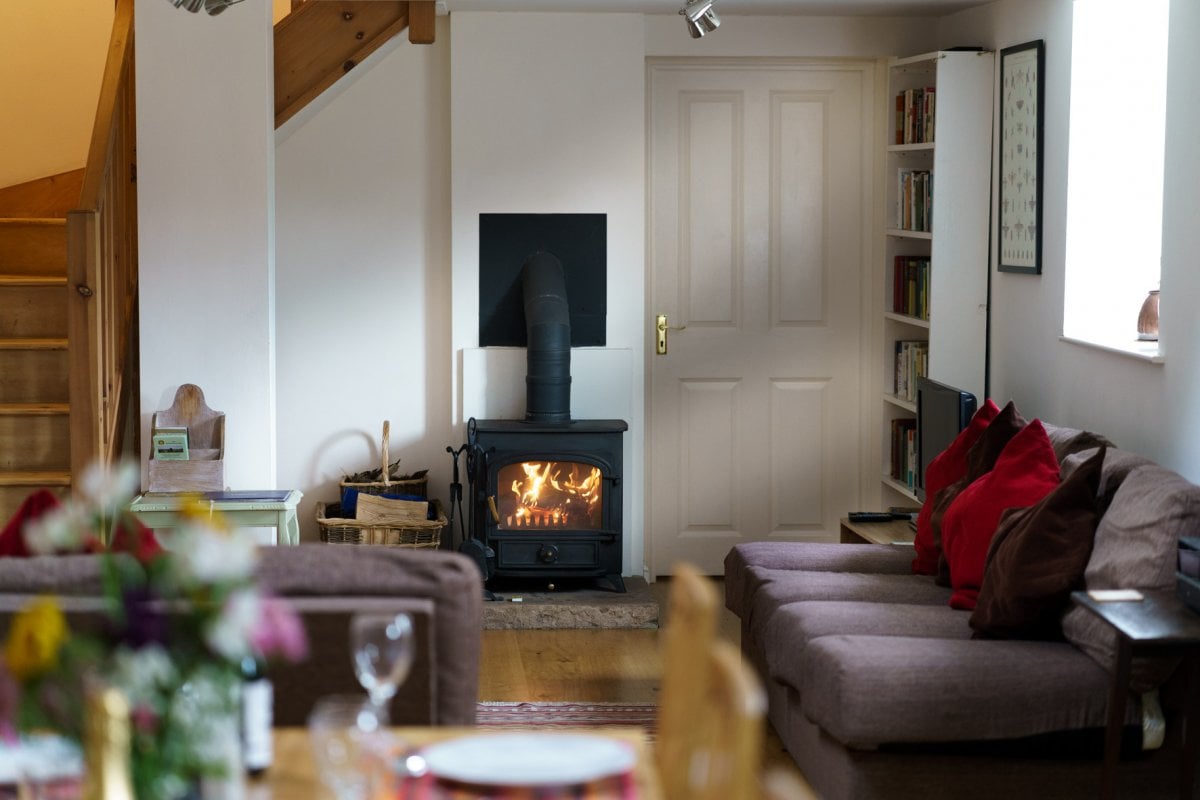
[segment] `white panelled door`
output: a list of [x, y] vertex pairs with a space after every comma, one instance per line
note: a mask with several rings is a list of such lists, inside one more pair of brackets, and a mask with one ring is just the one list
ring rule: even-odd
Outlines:
[[648, 514], [653, 574], [670, 574], [674, 563], [689, 560], [711, 575], [723, 573], [723, 559], [734, 544], [759, 540], [837, 540], [838, 518], [856, 506], [860, 477], [862, 279], [869, 257], [865, 232], [870, 223], [873, 66], [861, 64], [813, 63], [712, 63], [673, 61], [649, 65], [651, 249], [649, 313], [669, 317], [667, 353], [651, 355]]

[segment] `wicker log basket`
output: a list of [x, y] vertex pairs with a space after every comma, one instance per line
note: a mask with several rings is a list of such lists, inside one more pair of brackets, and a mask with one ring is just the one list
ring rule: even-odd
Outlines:
[[430, 501], [435, 511], [436, 520], [407, 520], [395, 523], [387, 523], [341, 518], [341, 503], [328, 504], [317, 503], [316, 514], [322, 542], [341, 544], [374, 544], [416, 548], [438, 548], [441, 543], [442, 532], [448, 521], [437, 499]]
[[382, 432], [382, 466], [379, 472], [380, 481], [356, 481], [362, 474], [343, 479], [339, 484], [342, 489], [353, 488], [364, 494], [380, 495], [385, 494], [403, 494], [427, 499], [427, 476], [425, 471], [393, 479], [391, 474], [396, 465], [389, 462], [390, 421], [384, 420]]
[[[417, 548], [439, 548], [442, 532], [448, 521], [437, 499], [428, 502], [435, 518], [429, 519], [411, 513], [414, 502], [394, 501], [401, 512], [396, 519], [380, 518], [378, 514], [360, 515], [367, 518], [344, 518], [341, 503], [317, 503], [316, 516], [322, 542], [340, 544], [370, 544]], [[374, 496], [397, 494], [427, 499], [427, 475], [423, 472], [399, 478], [391, 478], [392, 465], [389, 460], [390, 422], [384, 420], [382, 442], [382, 467], [378, 481], [344, 480], [340, 483], [341, 490], [354, 489], [362, 495]]]

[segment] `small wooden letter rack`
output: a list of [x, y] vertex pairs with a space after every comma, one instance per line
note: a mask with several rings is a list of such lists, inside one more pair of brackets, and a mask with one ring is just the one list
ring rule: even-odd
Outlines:
[[172, 407], [153, 414], [153, 428], [186, 427], [188, 432], [188, 460], [158, 460], [151, 455], [149, 462], [149, 492], [199, 492], [220, 491], [224, 489], [224, 448], [225, 414], [211, 409], [206, 405], [203, 391], [195, 384], [183, 384], [177, 390]]

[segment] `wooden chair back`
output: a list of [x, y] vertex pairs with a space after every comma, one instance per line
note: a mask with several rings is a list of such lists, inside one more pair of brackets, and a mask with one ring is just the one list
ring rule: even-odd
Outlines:
[[711, 643], [709, 654], [709, 686], [699, 703], [705, 716], [697, 730], [698, 739], [693, 747], [689, 769], [690, 792], [687, 796], [696, 800], [758, 800], [764, 734], [766, 698], [758, 678], [736, 647], [724, 640]]
[[668, 800], [681, 800], [689, 797], [689, 766], [695, 735], [705, 709], [699, 699], [707, 692], [709, 664], [705, 656], [715, 639], [719, 599], [716, 587], [691, 564], [677, 564], [674, 568], [669, 588], [663, 637], [663, 668], [657, 724], [655, 755], [664, 797]]

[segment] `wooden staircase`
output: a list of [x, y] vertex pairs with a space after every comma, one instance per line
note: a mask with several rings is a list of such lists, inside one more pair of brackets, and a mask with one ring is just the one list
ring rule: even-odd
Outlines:
[[[136, 280], [137, 259], [132, 0], [118, 0], [87, 168], [0, 189], [0, 527], [34, 488], [46, 487], [65, 495], [71, 485], [71, 475], [94, 461], [111, 462], [124, 452], [137, 454]], [[434, 42], [435, 0], [293, 0], [293, 11], [275, 26], [276, 127], [283, 123], [395, 35], [407, 28], [411, 43], [428, 44]], [[68, 329], [84, 333], [69, 344]]]
[[81, 171], [0, 190], [0, 526], [33, 488], [48, 487], [63, 492], [70, 486], [69, 378], [67, 324], [67, 263], [66, 210], [76, 204], [82, 177]]

